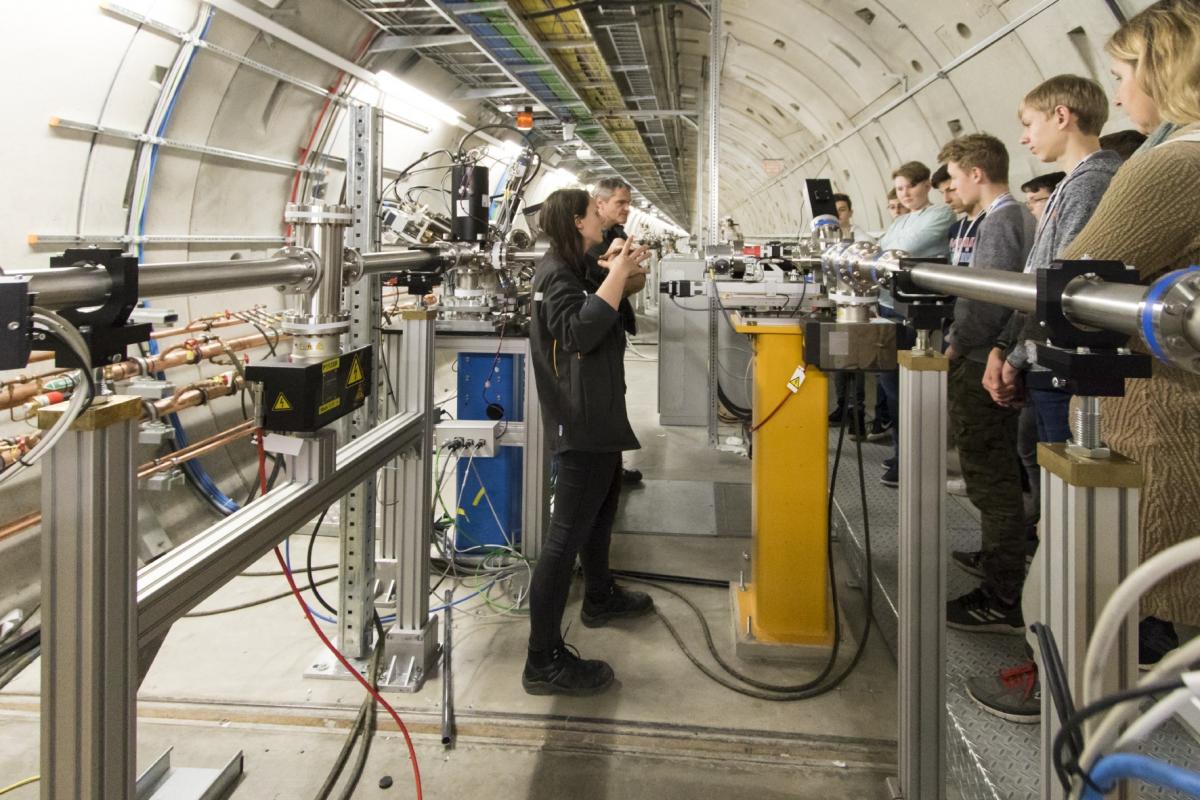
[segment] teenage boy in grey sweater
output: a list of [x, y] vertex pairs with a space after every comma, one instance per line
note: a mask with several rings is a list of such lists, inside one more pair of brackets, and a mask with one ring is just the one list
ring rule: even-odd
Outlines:
[[[981, 513], [982, 553], [979, 566], [984, 578], [980, 587], [947, 603], [947, 625], [959, 629], [1020, 635], [1024, 628], [1019, 599], [1025, 572], [1025, 530], [1017, 439], [1019, 410], [996, 404], [981, 383], [989, 352], [1012, 312], [1002, 306], [961, 298], [955, 302], [954, 319], [947, 336], [949, 410], [968, 497]], [[946, 164], [958, 202], [983, 212], [976, 217], [975, 242], [970, 268], [1020, 271], [1032, 243], [1036, 224], [1027, 209], [1013, 198], [1008, 187], [1009, 157], [1002, 142], [989, 134], [972, 134], [950, 141], [937, 156]]]
[[[1122, 161], [1118, 154], [1100, 149], [1099, 134], [1108, 116], [1108, 102], [1101, 87], [1090, 79], [1063, 74], [1045, 81], [1028, 93], [1018, 110], [1024, 131], [1021, 141], [1043, 162], [1057, 162], [1068, 175], [1056, 186], [1044, 208], [1024, 271], [1047, 268], [1067, 247], [1088, 222]], [[1069, 438], [1068, 413], [1070, 396], [1051, 388], [1026, 387], [1026, 383], [1040, 383], [1036, 376], [1034, 342], [1039, 338], [1037, 326], [1024, 315], [1016, 312], [990, 354], [984, 385], [999, 404], [1018, 404], [1024, 398], [1035, 414], [1040, 442], [1061, 442]], [[997, 673], [968, 679], [967, 692], [984, 710], [1011, 722], [1036, 723], [1040, 716], [1040, 685], [1036, 663], [1029, 661]], [[1040, 581], [1042, 554], [1039, 548], [1032, 561], [1022, 597], [1023, 616], [1034, 619], [1041, 604]], [[966, 569], [979, 560], [978, 554], [954, 552], [953, 561]]]
[[[1025, 272], [1047, 268], [1064, 251], [1089, 220], [1122, 161], [1117, 153], [1100, 149], [1099, 134], [1108, 116], [1107, 98], [1096, 81], [1072, 75], [1060, 75], [1043, 82], [1026, 96], [1019, 113], [1025, 131], [1021, 139], [1042, 162], [1057, 162], [1067, 174], [1052, 193], [1042, 213], [1033, 246], [1025, 265]], [[1026, 387], [1026, 383], [1049, 384], [1046, 380], [1028, 379], [1042, 368], [1037, 367], [1035, 343], [1042, 339], [1035, 321], [1023, 313], [1014, 313], [991, 353], [984, 383], [995, 401], [1005, 404], [1019, 403], [1023, 399], [1032, 405], [1037, 422], [1039, 441], [1054, 443], [1069, 439], [1068, 415], [1069, 395], [1045, 385]]]

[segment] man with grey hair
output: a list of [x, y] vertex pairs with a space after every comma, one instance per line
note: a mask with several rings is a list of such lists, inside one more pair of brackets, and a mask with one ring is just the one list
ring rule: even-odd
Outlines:
[[[596, 280], [602, 281], [608, 254], [622, 246], [627, 236], [623, 226], [628, 221], [632, 202], [632, 187], [620, 177], [599, 179], [593, 193], [601, 219], [604, 235], [602, 242], [591, 249], [588, 254], [595, 260]], [[636, 282], [632, 279], [626, 282], [625, 295], [619, 306], [619, 314], [625, 331], [631, 336], [637, 334], [636, 317], [628, 297], [645, 287], [645, 276], [638, 276], [641, 282]], [[622, 468], [622, 475], [624, 483], [639, 483], [643, 479], [640, 470]]]

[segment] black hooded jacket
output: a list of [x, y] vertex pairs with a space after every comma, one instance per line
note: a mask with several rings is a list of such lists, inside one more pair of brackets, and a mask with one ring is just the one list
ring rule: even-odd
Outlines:
[[549, 449], [556, 454], [564, 451], [611, 452], [639, 449], [640, 445], [630, 425], [625, 404], [624, 354], [625, 344], [621, 315], [595, 293], [598, 286], [591, 257], [585, 255], [585, 265], [572, 266], [552, 248], [540, 261], [533, 280], [533, 310], [530, 332], [533, 366]]
[[[618, 239], [624, 240], [628, 238], [623, 226], [618, 223], [604, 231], [602, 242], [589, 250], [588, 276], [598, 284], [603, 281], [606, 276], [606, 270], [598, 264], [596, 260], [605, 255], [613, 242]], [[637, 335], [637, 324], [636, 315], [628, 296], [621, 299], [618, 310], [622, 326], [627, 333], [632, 336]]]

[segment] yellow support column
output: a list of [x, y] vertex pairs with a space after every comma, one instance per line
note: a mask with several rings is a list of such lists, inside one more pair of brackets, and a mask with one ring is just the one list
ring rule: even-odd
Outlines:
[[[750, 584], [732, 587], [737, 655], [750, 657], [817, 658], [826, 656], [833, 643], [833, 620], [827, 569], [828, 376], [811, 366], [796, 379], [796, 370], [803, 365], [804, 336], [801, 322], [788, 320], [745, 321], [735, 316], [735, 329], [751, 337], [755, 353], [752, 450], [752, 563]], [[788, 387], [799, 383], [795, 393]]]

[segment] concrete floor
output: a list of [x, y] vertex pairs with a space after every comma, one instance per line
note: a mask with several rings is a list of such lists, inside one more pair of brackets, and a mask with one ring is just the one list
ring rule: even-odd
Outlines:
[[[896, 724], [895, 668], [890, 653], [876, 636], [858, 670], [836, 690], [820, 698], [794, 703], [776, 703], [740, 696], [709, 681], [685, 658], [658, 619], [652, 616], [592, 631], [578, 623], [578, 587], [566, 614], [572, 624], [566, 638], [587, 656], [608, 658], [619, 678], [616, 687], [596, 698], [550, 698], [526, 696], [518, 683], [528, 630], [525, 618], [455, 616], [454, 677], [459, 738], [456, 749], [444, 751], [439, 736], [441, 686], [434, 676], [419, 695], [393, 694], [389, 698], [412, 729], [429, 798], [480, 794], [536, 798], [743, 797], [884, 798], [883, 778], [894, 771]], [[139, 766], [172, 745], [176, 765], [218, 767], [239, 748], [246, 753], [246, 774], [234, 797], [304, 797], [319, 787], [362, 697], [356, 683], [302, 678], [321, 648], [292, 600], [288, 599], [221, 616], [182, 620], [175, 625], [142, 686], [139, 699]], [[750, 472], [745, 458], [708, 449], [703, 429], [657, 427], [655, 363], [628, 356], [629, 413], [644, 447], [626, 458], [651, 480], [748, 482]], [[614, 566], [697, 575], [727, 575], [748, 541], [730, 537], [627, 535], [614, 537]], [[35, 666], [0, 694], [0, 786], [37, 772], [37, 670]], [[404, 744], [385, 714], [357, 797], [409, 797], [414, 796]], [[681, 589], [703, 609], [722, 650], [732, 655], [727, 591], [688, 586]], [[222, 607], [273, 594], [284, 588], [281, 578], [236, 579], [202, 606]], [[710, 663], [698, 625], [682, 601], [652, 589], [657, 604], [706, 663]], [[796, 683], [813, 674], [811, 668], [750, 662], [744, 669], [763, 680]], [[857, 593], [847, 590], [847, 615], [857, 631], [863, 613]], [[327, 564], [335, 557], [334, 541], [319, 541], [316, 561]], [[14, 800], [37, 796], [36, 786], [13, 792]], [[389, 790], [377, 787], [384, 774], [396, 781]], [[275, 561], [265, 558], [255, 568], [271, 570]]]

